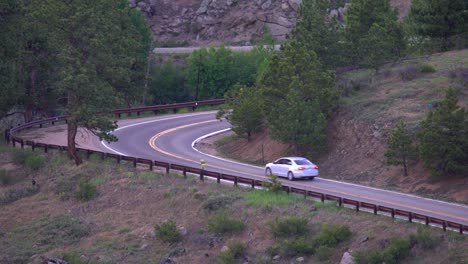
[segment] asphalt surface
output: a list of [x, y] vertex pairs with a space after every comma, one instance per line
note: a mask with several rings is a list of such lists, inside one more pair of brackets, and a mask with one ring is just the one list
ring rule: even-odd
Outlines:
[[[264, 168], [235, 162], [201, 153], [192, 147], [196, 140], [209, 134], [230, 128], [230, 124], [226, 120], [220, 121], [215, 119], [215, 111], [155, 117], [151, 120], [140, 121], [136, 120], [130, 124], [121, 126], [114, 134], [118, 137], [119, 141], [104, 145], [107, 150], [116, 153], [194, 167], [200, 167], [200, 159], [206, 160], [206, 170], [215, 171], [222, 173], [258, 179], [268, 179], [264, 174]], [[326, 178], [325, 174], [312, 181], [308, 180], [291, 181], [283, 180], [283, 184], [291, 186], [351, 199], [421, 214], [462, 224], [468, 226], [468, 206], [444, 202], [401, 193], [330, 180]]]

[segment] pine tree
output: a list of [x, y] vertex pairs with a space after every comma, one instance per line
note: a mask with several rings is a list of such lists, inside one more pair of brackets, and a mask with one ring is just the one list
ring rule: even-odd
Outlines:
[[468, 2], [465, 0], [452, 0], [448, 1], [444, 0], [413, 0], [412, 3], [410, 12], [408, 16], [408, 21], [411, 27], [415, 30], [418, 35], [441, 41], [441, 48], [443, 51], [448, 50], [453, 47], [452, 36], [461, 35], [462, 41], [466, 42], [462, 45], [467, 48], [468, 38]]
[[328, 69], [334, 69], [343, 64], [344, 51], [343, 47], [340, 47], [340, 37], [339, 30], [340, 26], [338, 22], [335, 18], [329, 18], [329, 1], [319, 0], [303, 0], [299, 12], [299, 18], [293, 31], [292, 32], [292, 37], [303, 45], [308, 51], [312, 51], [316, 53], [321, 64]]
[[456, 90], [450, 88], [447, 92], [446, 97], [439, 105], [434, 112], [430, 112], [428, 116], [421, 124], [421, 130], [419, 134], [420, 146], [420, 155], [426, 167], [432, 170], [435, 175], [440, 175], [444, 174], [451, 175], [468, 175], [468, 111], [462, 108], [457, 105], [458, 100]]
[[[389, 0], [351, 0], [350, 5], [346, 13], [346, 25], [344, 31], [344, 35], [346, 40], [347, 52], [351, 62], [366, 66], [366, 62], [372, 61], [373, 66], [377, 60], [375, 56], [380, 60], [384, 60], [388, 58], [393, 58], [399, 56], [405, 47], [402, 25], [398, 21], [398, 12], [390, 7]], [[374, 52], [370, 54], [369, 51], [374, 49], [382, 49], [378, 53]], [[385, 38], [377, 42], [375, 41], [383, 35], [381, 34], [385, 34]], [[375, 47], [376, 43], [379, 46]]]
[[141, 53], [140, 47], [145, 49], [144, 38], [131, 20], [129, 14], [129, 4], [124, 0], [79, 0], [69, 1], [55, 0], [45, 1], [37, 0], [30, 3], [31, 16], [35, 18], [36, 23], [41, 24], [49, 30], [44, 36], [56, 59], [54, 67], [54, 88], [66, 101], [65, 111], [69, 116], [67, 123], [68, 152], [78, 166], [83, 161], [77, 152], [75, 140], [79, 127], [84, 127], [102, 139], [113, 141], [118, 139], [109, 132], [116, 128], [116, 124], [110, 112], [127, 98], [126, 85], [131, 85], [133, 75], [132, 70]]
[[412, 146], [412, 139], [408, 133], [405, 123], [402, 121], [400, 121], [395, 128], [392, 133], [387, 143], [387, 150], [385, 153], [386, 158], [389, 165], [402, 165], [404, 170], [404, 176], [408, 176], [408, 162], [412, 160], [416, 159], [417, 155], [416, 148]]

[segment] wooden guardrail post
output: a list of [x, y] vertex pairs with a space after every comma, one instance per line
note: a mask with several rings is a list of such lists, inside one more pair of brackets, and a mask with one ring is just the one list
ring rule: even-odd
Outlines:
[[447, 226], [447, 222], [445, 221], [442, 222], [443, 230], [446, 231]]
[[217, 176], [217, 182], [219, 185], [221, 178], [221, 173], [218, 173]]
[[359, 212], [360, 204], [359, 200], [358, 202], [357, 200], [356, 207], [356, 212]]
[[171, 164], [168, 164], [167, 168], [166, 166], [166, 174], [169, 174], [170, 170]]
[[374, 204], [374, 206], [373, 210], [375, 215], [377, 215], [377, 210], [378, 206]]
[[[150, 162], [149, 166], [150, 164], [150, 171], [153, 171], [153, 162]], [[119, 156], [119, 161], [120, 159], [120, 154]], [[119, 162], [120, 164], [120, 161]]]
[[24, 141], [25, 140], [21, 139], [20, 140], [21, 149], [24, 149]]
[[34, 153], [35, 150], [35, 146], [36, 148], [35, 143], [33, 140], [31, 143], [31, 148]]
[[134, 157], [133, 160], [133, 167], [136, 168], [137, 164], [137, 158]]
[[237, 186], [238, 184], [238, 179], [237, 175], [234, 179], [234, 186]]
[[341, 208], [342, 204], [342, 198], [340, 197], [338, 197], [338, 204]]
[[413, 213], [411, 212], [409, 212], [408, 219], [410, 223], [412, 223]]
[[430, 222], [430, 217], [426, 216], [425, 223], [426, 226], [428, 226]]
[[48, 153], [48, 145], [47, 143], [44, 147], [44, 153]]
[[325, 200], [325, 194], [322, 193], [321, 196], [321, 202], [324, 202]]
[[200, 172], [200, 179], [203, 183], [204, 179], [204, 172], [203, 168]]
[[185, 166], [183, 169], [183, 174], [184, 178], [187, 178], [187, 170]]
[[4, 133], [5, 141], [8, 143], [6, 144], [10, 143], [10, 129], [5, 129]]
[[251, 185], [252, 189], [255, 189], [255, 179], [252, 179]]
[[395, 209], [392, 208], [391, 211], [391, 217], [394, 218], [395, 218]]

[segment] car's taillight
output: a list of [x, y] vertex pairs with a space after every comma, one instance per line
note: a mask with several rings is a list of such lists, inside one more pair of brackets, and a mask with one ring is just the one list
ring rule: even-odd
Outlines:
[[305, 170], [305, 168], [303, 167], [299, 167], [298, 170]]
[[317, 166], [315, 166], [314, 169], [319, 169], [319, 167]]

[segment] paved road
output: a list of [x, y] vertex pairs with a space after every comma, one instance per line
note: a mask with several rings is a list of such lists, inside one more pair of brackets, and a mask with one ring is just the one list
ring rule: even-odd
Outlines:
[[[206, 169], [223, 173], [259, 179], [266, 179], [263, 168], [239, 163], [222, 159], [198, 152], [192, 145], [201, 137], [214, 132], [229, 129], [230, 125], [227, 121], [220, 121], [215, 119], [215, 112], [204, 112], [200, 113], [165, 116], [143, 121], [120, 127], [115, 133], [119, 137], [119, 141], [105, 146], [110, 150], [116, 153], [194, 167], [200, 167], [200, 159], [204, 159], [207, 164]], [[362, 201], [403, 210], [409, 211], [468, 225], [468, 206], [443, 202], [400, 193], [330, 180], [320, 177], [312, 181], [291, 181], [284, 180], [282, 184], [304, 188], [310, 190]]]
[[[153, 53], [158, 54], [167, 54], [186, 53], [191, 53], [196, 50], [198, 50], [202, 48], [209, 48], [207, 47], [175, 47], [173, 48], [155, 48], [153, 49]], [[249, 51], [253, 50], [256, 46], [224, 46], [228, 49], [235, 51]], [[274, 49], [276, 50], [280, 50], [281, 45], [274, 45]], [[265, 46], [263, 47], [267, 47], [269, 46]]]

